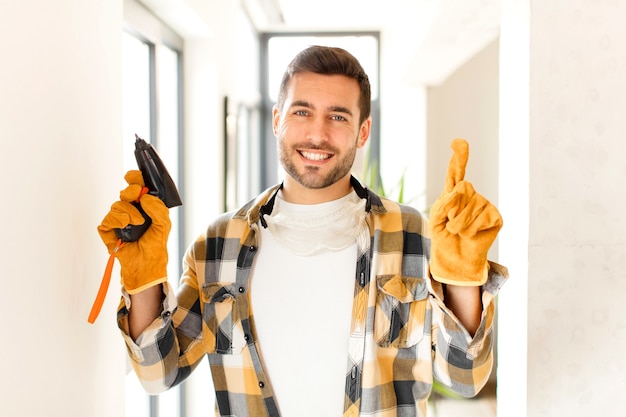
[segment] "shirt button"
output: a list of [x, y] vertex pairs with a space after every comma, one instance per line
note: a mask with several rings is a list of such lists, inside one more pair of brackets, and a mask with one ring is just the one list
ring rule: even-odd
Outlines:
[[239, 293], [243, 293], [245, 292], [245, 288], [243, 286], [238, 288]]
[[258, 384], [260, 388], [264, 388], [264, 384], [265, 385], [263, 381], [259, 381], [259, 384]]

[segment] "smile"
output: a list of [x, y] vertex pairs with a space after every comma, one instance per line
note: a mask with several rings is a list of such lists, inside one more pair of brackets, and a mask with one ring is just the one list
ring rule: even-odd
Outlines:
[[300, 155], [302, 155], [305, 159], [313, 161], [322, 161], [328, 159], [332, 157], [332, 154], [326, 153], [309, 152], [303, 151], [299, 151]]

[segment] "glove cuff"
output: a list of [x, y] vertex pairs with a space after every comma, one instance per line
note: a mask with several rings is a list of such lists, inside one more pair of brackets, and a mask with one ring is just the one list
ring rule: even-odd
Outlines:
[[125, 286], [124, 287], [127, 293], [132, 295], [143, 291], [149, 288], [166, 282], [167, 280], [167, 276], [164, 276], [164, 277], [150, 281], [138, 287], [130, 289]]
[[480, 270], [475, 271], [475, 273], [469, 273], [466, 275], [461, 276], [449, 271], [445, 271], [444, 268], [439, 268], [431, 264], [430, 271], [432, 278], [441, 283], [449, 285], [464, 286], [482, 286], [487, 282], [489, 270], [489, 263], [485, 261], [484, 267]]

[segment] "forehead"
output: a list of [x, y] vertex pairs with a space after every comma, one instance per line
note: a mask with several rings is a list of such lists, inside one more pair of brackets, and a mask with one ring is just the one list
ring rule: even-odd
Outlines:
[[286, 105], [294, 101], [320, 102], [320, 104], [339, 105], [359, 108], [360, 90], [358, 82], [354, 79], [344, 75], [336, 74], [329, 75], [310, 72], [301, 72], [293, 75], [287, 86], [286, 97]]

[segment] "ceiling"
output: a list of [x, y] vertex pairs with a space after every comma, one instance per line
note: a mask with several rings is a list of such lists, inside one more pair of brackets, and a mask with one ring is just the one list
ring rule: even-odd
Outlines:
[[443, 81], [457, 68], [499, 36], [500, 0], [317, 0], [313, 2], [304, 2], [296, 0], [243, 0], [258, 29], [268, 31], [326, 31], [377, 30], [381, 32], [383, 59], [393, 60], [394, 65], [400, 66], [407, 82], [425, 85], [436, 85]]

